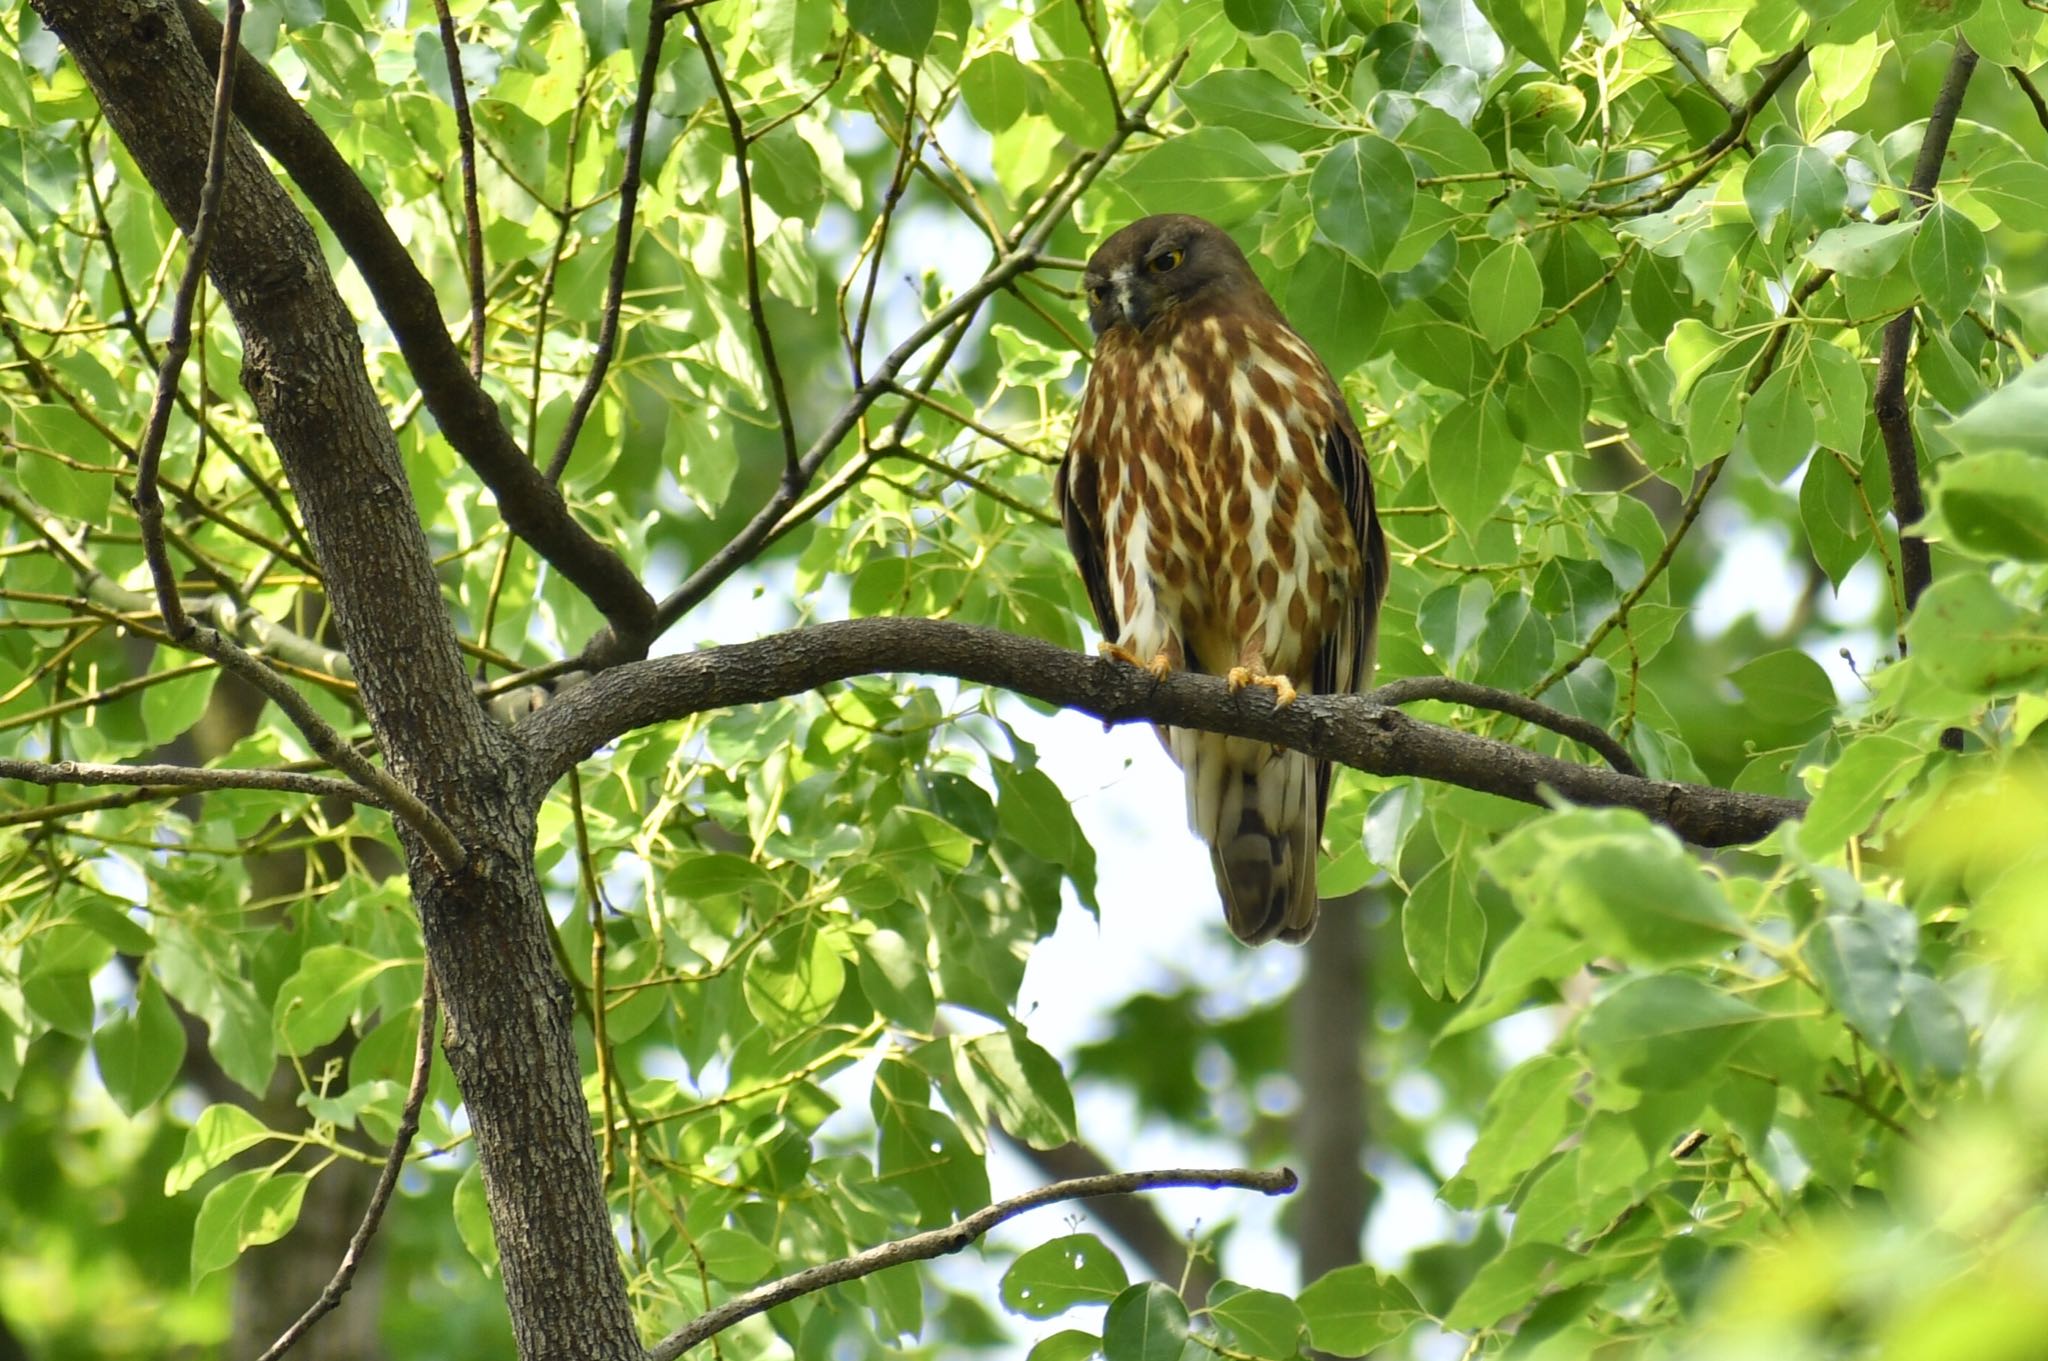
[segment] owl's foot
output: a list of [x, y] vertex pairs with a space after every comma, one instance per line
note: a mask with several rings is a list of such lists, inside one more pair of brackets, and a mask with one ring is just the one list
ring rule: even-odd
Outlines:
[[1173, 662], [1168, 652], [1162, 650], [1148, 661], [1121, 645], [1105, 641], [1098, 645], [1098, 654], [1107, 659], [1117, 661], [1145, 670], [1157, 681], [1162, 681], [1173, 671]]
[[1232, 667], [1226, 675], [1226, 681], [1231, 692], [1236, 693], [1253, 686], [1269, 688], [1274, 691], [1275, 709], [1288, 707], [1296, 701], [1298, 694], [1290, 679], [1283, 675], [1268, 675], [1262, 671], [1244, 666]]

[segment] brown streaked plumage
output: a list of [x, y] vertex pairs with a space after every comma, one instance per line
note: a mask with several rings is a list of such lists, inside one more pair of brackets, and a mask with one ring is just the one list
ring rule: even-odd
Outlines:
[[[1084, 279], [1097, 346], [1079, 416], [1056, 482], [1062, 520], [1109, 653], [1158, 672], [1184, 667], [1227, 677], [1233, 686], [1269, 685], [1282, 705], [1304, 692], [1353, 692], [1371, 685], [1376, 626], [1389, 566], [1361, 441], [1340, 389], [1314, 352], [1289, 326], [1230, 236], [1198, 217], [1165, 214], [1141, 220], [1106, 239], [1089, 262]], [[1209, 845], [1228, 924], [1247, 943], [1305, 940], [1316, 920], [1315, 865], [1331, 776], [1329, 763], [1258, 742], [1192, 731], [1162, 730], [1160, 736], [1186, 775], [1191, 826]]]

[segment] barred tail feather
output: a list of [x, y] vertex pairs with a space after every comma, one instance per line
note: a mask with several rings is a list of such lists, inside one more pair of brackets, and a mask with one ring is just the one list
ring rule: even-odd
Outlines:
[[1294, 752], [1276, 752], [1269, 744], [1196, 731], [1172, 730], [1168, 742], [1186, 777], [1191, 829], [1211, 847], [1212, 864], [1228, 923], [1235, 936], [1250, 945], [1278, 939], [1292, 943], [1307, 939], [1314, 927], [1318, 908], [1315, 880], [1319, 836], [1315, 760]]

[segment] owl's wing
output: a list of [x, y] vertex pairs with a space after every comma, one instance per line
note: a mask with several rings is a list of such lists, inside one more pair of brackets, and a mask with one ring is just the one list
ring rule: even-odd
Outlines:
[[[1389, 563], [1385, 539], [1376, 517], [1373, 489], [1361, 439], [1339, 392], [1332, 392], [1339, 417], [1324, 441], [1324, 464], [1339, 491], [1359, 554], [1359, 577], [1348, 596], [1337, 627], [1323, 640], [1314, 663], [1314, 692], [1325, 694], [1357, 693], [1371, 686], [1379, 610], [1387, 588]], [[1317, 764], [1317, 804], [1318, 826], [1327, 805], [1332, 768], [1326, 760]]]
[[1059, 466], [1056, 476], [1055, 490], [1062, 524], [1104, 640], [1115, 644], [1122, 630], [1116, 618], [1106, 565], [1107, 553], [1100, 516], [1100, 494], [1094, 462], [1070, 450]]

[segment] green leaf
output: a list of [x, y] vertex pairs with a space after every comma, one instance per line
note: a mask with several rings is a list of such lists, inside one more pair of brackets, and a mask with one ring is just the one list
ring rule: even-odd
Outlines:
[[844, 0], [848, 21], [855, 30], [883, 49], [913, 59], [922, 58], [936, 31], [939, 9], [938, 0]]
[[1575, 1282], [1582, 1273], [1576, 1269], [1581, 1259], [1562, 1248], [1547, 1244], [1528, 1243], [1511, 1247], [1483, 1263], [1444, 1316], [1445, 1328], [1466, 1333], [1488, 1328], [1528, 1304], [1542, 1291]]
[[1807, 654], [1793, 647], [1762, 654], [1730, 673], [1729, 680], [1742, 692], [1745, 712], [1775, 726], [1804, 727], [1833, 714], [1838, 703], [1834, 687], [1825, 670]]
[[1493, 74], [1505, 59], [1503, 45], [1472, 0], [1420, 0], [1417, 7], [1420, 27], [1430, 46], [1444, 63], [1465, 68], [1484, 76]]
[[1145, 212], [1182, 212], [1202, 216], [1225, 228], [1238, 224], [1272, 201], [1289, 175], [1236, 128], [1202, 127], [1158, 143], [1137, 156], [1115, 181]]
[[1817, 266], [1851, 278], [1876, 279], [1886, 276], [1905, 255], [1912, 243], [1917, 223], [1910, 221], [1896, 221], [1891, 223], [1852, 223], [1823, 232], [1804, 252], [1805, 258]]
[[746, 1233], [730, 1227], [715, 1227], [698, 1235], [695, 1244], [704, 1266], [713, 1277], [730, 1285], [749, 1286], [769, 1275], [776, 1265], [776, 1257], [770, 1247]]
[[186, 1055], [185, 1033], [162, 990], [147, 974], [137, 988], [137, 1004], [133, 1012], [122, 1011], [93, 1034], [93, 1057], [109, 1094], [124, 1113], [132, 1118], [161, 1099], [175, 1080]]
[[1444, 416], [1430, 436], [1428, 466], [1430, 486], [1452, 520], [1469, 536], [1477, 536], [1491, 516], [1499, 511], [1522, 461], [1522, 446], [1512, 433], [1501, 400], [1490, 392], [1459, 404]]
[[235, 1175], [217, 1186], [203, 1200], [194, 1227], [190, 1267], [194, 1286], [213, 1272], [232, 1265], [244, 1249], [277, 1241], [295, 1225], [308, 1180], [303, 1173], [277, 1173], [272, 1169], [259, 1169]]
[[1106, 1304], [1119, 1296], [1129, 1284], [1121, 1259], [1092, 1234], [1074, 1234], [1049, 1241], [1020, 1255], [1004, 1274], [1000, 1286], [1001, 1301], [1008, 1310], [1032, 1319], [1048, 1319], [1079, 1305]]
[[376, 959], [362, 951], [345, 945], [322, 945], [307, 951], [295, 973], [279, 988], [273, 1010], [274, 1033], [281, 1052], [301, 1056], [339, 1037], [370, 983], [385, 970], [397, 966], [398, 961]]
[[1091, 1361], [1100, 1354], [1101, 1340], [1096, 1335], [1073, 1329], [1065, 1329], [1042, 1339], [1033, 1346], [1027, 1357], [1027, 1361]]
[[1440, 1032], [1445, 1036], [1461, 1033], [1520, 1010], [1535, 984], [1543, 982], [1555, 983], [1578, 973], [1595, 954], [1594, 947], [1575, 934], [1549, 924], [1524, 920], [1502, 941], [1469, 1003]]
[[975, 841], [959, 828], [927, 811], [900, 805], [884, 816], [876, 835], [873, 861], [899, 873], [901, 867], [935, 865], [944, 869], [958, 870], [964, 868], [972, 857]]
[[1801, 520], [1813, 556], [1838, 589], [1849, 571], [1868, 551], [1871, 543], [1870, 528], [1854, 483], [1840, 460], [1831, 454], [1812, 458], [1801, 484], [1800, 501]]
[[882, 1016], [907, 1029], [921, 1033], [930, 1033], [936, 1011], [931, 976], [924, 959], [904, 936], [885, 927], [857, 940], [857, 972], [863, 994]]
[[222, 1164], [234, 1155], [276, 1136], [253, 1115], [238, 1106], [217, 1103], [204, 1110], [188, 1131], [182, 1153], [166, 1174], [164, 1195], [175, 1196], [195, 1185], [204, 1173]]
[[1933, 495], [1935, 513], [1919, 527], [1928, 538], [1975, 557], [1993, 560], [2048, 561], [2048, 457], [2003, 450], [1945, 461], [1940, 465]]
[[1312, 241], [1290, 275], [1287, 294], [1290, 319], [1339, 381], [1376, 353], [1389, 308], [1385, 292], [1378, 278], [1359, 268], [1347, 255], [1323, 243]]
[[1338, 125], [1280, 80], [1264, 70], [1246, 67], [1216, 70], [1179, 89], [1179, 96], [1200, 124], [1233, 128], [1256, 142], [1274, 143], [1304, 150], [1321, 144]]
[[1847, 180], [1830, 155], [1814, 147], [1781, 143], [1764, 148], [1748, 168], [1743, 181], [1744, 200], [1759, 235], [1767, 241], [1801, 240], [1838, 220], [1847, 198]]
[[1752, 1005], [1687, 974], [1661, 974], [1631, 978], [1601, 998], [1579, 1024], [1578, 1041], [1599, 1075], [1650, 1091], [1687, 1086], [1727, 1058], [1749, 1035], [1765, 1014]]
[[961, 94], [972, 117], [985, 130], [992, 133], [1007, 129], [1029, 110], [1033, 79], [1031, 70], [1010, 51], [998, 49], [985, 53], [968, 64], [960, 73]]
[[1561, 57], [1578, 38], [1586, 7], [1585, 0], [1476, 0], [1477, 6], [1498, 35], [1522, 54], [1555, 74], [1562, 74]]
[[807, 925], [788, 928], [770, 937], [749, 957], [744, 976], [744, 993], [749, 1011], [777, 1036], [796, 1032], [821, 1020], [838, 1000], [845, 983], [844, 963], [827, 934]]
[[1964, 411], [1945, 428], [1949, 438], [1964, 450], [2015, 449], [2037, 454], [2048, 454], [2048, 364], [2035, 362], [2008, 383]]
[[1694, 466], [1704, 466], [1730, 451], [1748, 401], [1745, 371], [1735, 368], [1707, 374], [1693, 386], [1686, 416], [1687, 451]]
[[1058, 1061], [1017, 1029], [956, 1042], [958, 1076], [981, 1117], [998, 1123], [1007, 1133], [1034, 1148], [1051, 1149], [1073, 1141], [1077, 1136], [1072, 1093]]
[[1901, 984], [1901, 1007], [1885, 1048], [1905, 1069], [1925, 1080], [1959, 1078], [1964, 1072], [1969, 1050], [1969, 1030], [1960, 1009], [1945, 987], [1938, 980], [1918, 973], [1906, 975]]
[[1476, 899], [1472, 872], [1463, 856], [1449, 854], [1413, 886], [1402, 911], [1402, 943], [1419, 984], [1431, 998], [1448, 997], [1451, 1001], [1463, 996], [1476, 980], [1484, 949], [1487, 920]]
[[1873, 404], [1860, 361], [1845, 348], [1834, 344], [1817, 341], [1805, 347], [1798, 369], [1798, 379], [1804, 398], [1810, 402], [1815, 415], [1815, 435], [1819, 444], [1854, 459], [1860, 457], [1867, 413]]
[[1915, 665], [1926, 670], [1939, 683], [1967, 694], [1998, 694], [2041, 683], [2048, 675], [2048, 630], [2039, 616], [2019, 609], [2001, 596], [1981, 572], [1957, 572], [1938, 578], [1918, 600], [1905, 630]]
[[1220, 1283], [1212, 1291], [1209, 1315], [1213, 1321], [1230, 1330], [1238, 1350], [1269, 1361], [1291, 1361], [1298, 1355], [1305, 1322], [1301, 1308], [1289, 1297], [1272, 1292], [1254, 1289], [1238, 1289], [1222, 1298], [1227, 1283]]
[[1362, 1263], [1330, 1271], [1302, 1291], [1297, 1299], [1315, 1348], [1337, 1356], [1358, 1358], [1398, 1337], [1424, 1313], [1404, 1283]]
[[1483, 683], [1507, 690], [1521, 690], [1532, 684], [1548, 669], [1554, 652], [1554, 633], [1549, 619], [1532, 608], [1529, 597], [1521, 592], [1498, 595], [1488, 610], [1486, 621], [1477, 641], [1477, 678]]
[[1904, 981], [1914, 961], [1914, 940], [1879, 910], [1865, 904], [1853, 912], [1828, 913], [1811, 929], [1801, 952], [1832, 1005], [1868, 1041], [1884, 1049], [1900, 1008]]
[[1793, 473], [1814, 447], [1816, 432], [1812, 411], [1799, 385], [1796, 368], [1780, 367], [1764, 383], [1746, 404], [1743, 432], [1749, 452], [1757, 465], [1772, 480], [1782, 480]]
[[1666, 832], [1645, 826], [1636, 836], [1608, 837], [1565, 849], [1553, 867], [1559, 915], [1584, 935], [1601, 953], [1613, 952], [1635, 962], [1656, 965], [1676, 964], [1731, 949], [1744, 939], [1744, 925], [1714, 881]]
[[472, 1257], [485, 1268], [494, 1270], [499, 1262], [499, 1253], [490, 1218], [487, 1199], [479, 1166], [473, 1162], [458, 1179], [452, 1198], [455, 1221], [459, 1236]]
[[2021, 158], [2003, 163], [1971, 184], [1969, 193], [1977, 200], [1997, 213], [2003, 224], [2024, 231], [2048, 219], [2048, 166], [2034, 160]]
[[45, 510], [63, 518], [108, 527], [114, 493], [113, 471], [120, 461], [113, 445], [78, 413], [65, 406], [29, 404], [13, 407], [10, 437], [19, 450], [13, 460], [20, 489]]
[[1469, 292], [1472, 318], [1483, 336], [1495, 350], [1503, 349], [1536, 321], [1542, 307], [1542, 285], [1533, 254], [1520, 240], [1513, 240], [1500, 244], [1473, 268]]
[[1189, 1336], [1189, 1317], [1184, 1303], [1171, 1288], [1157, 1281], [1130, 1286], [1111, 1302], [1104, 1321], [1103, 1350], [1106, 1361], [1178, 1361]]
[[1944, 322], [1955, 322], [1976, 298], [1982, 286], [1988, 257], [1985, 240], [1979, 228], [1958, 210], [1938, 201], [1921, 218], [1911, 251], [1911, 274], [1929, 308]]
[[1311, 209], [1319, 232], [1370, 271], [1382, 267], [1410, 221], [1415, 199], [1415, 177], [1405, 155], [1395, 144], [1377, 135], [1366, 134], [1343, 141], [1324, 154], [1311, 175], [1309, 189]]
[[1476, 1139], [1454, 1184], [1464, 1183], [1472, 1193], [1459, 1204], [1468, 1209], [1499, 1202], [1515, 1189], [1525, 1174], [1550, 1155], [1580, 1109], [1572, 1095], [1583, 1073], [1579, 1062], [1572, 1056], [1549, 1054], [1530, 1059], [1506, 1074], [1488, 1098]]
[[1857, 738], [1828, 770], [1798, 829], [1798, 842], [1807, 855], [1818, 857], [1837, 849], [1843, 841], [1862, 832], [1883, 805], [1920, 769], [1928, 754], [1913, 743], [1885, 733], [1870, 733]]
[[1094, 851], [1073, 815], [1070, 802], [1056, 784], [1038, 768], [1025, 769], [999, 761], [993, 765], [999, 794], [997, 809], [999, 824], [1004, 832], [1033, 854], [1068, 871], [1084, 904], [1094, 905], [1096, 862]]

